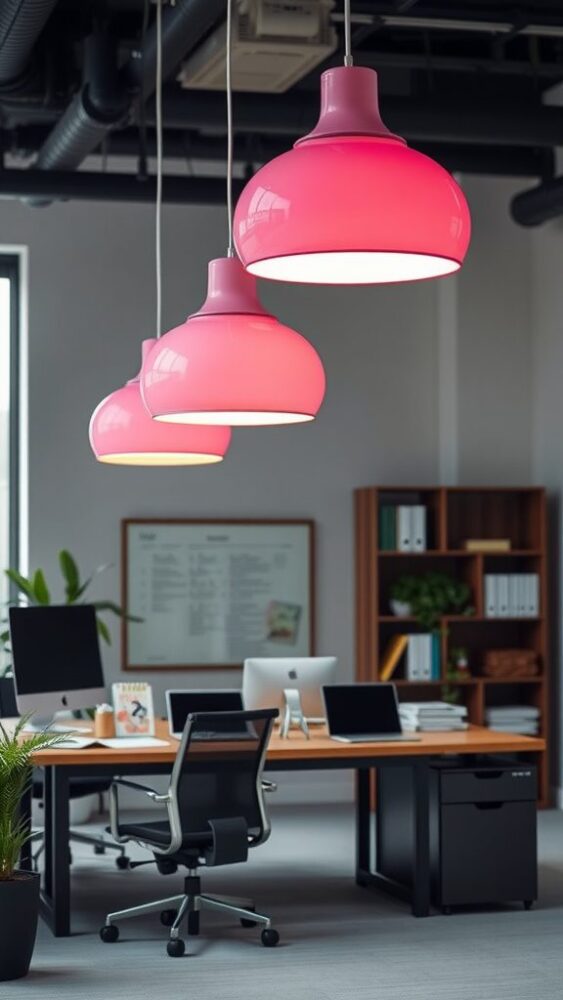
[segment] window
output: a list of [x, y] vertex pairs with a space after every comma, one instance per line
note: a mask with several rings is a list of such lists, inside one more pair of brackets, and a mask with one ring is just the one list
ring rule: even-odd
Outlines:
[[18, 375], [19, 319], [19, 257], [0, 254], [0, 601], [3, 605], [9, 596], [8, 582], [3, 571], [8, 566], [18, 565], [18, 445], [19, 379]]

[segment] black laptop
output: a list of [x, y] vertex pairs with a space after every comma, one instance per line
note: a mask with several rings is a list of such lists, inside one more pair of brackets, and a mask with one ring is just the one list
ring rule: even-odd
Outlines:
[[421, 736], [411, 733], [403, 734], [398, 709], [398, 702], [395, 685], [390, 683], [360, 683], [349, 684], [323, 685], [323, 694], [327, 721], [330, 737], [334, 740], [345, 743], [419, 741]]

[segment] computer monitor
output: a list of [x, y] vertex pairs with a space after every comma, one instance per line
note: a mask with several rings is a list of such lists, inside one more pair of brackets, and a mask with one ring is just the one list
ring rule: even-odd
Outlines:
[[244, 705], [246, 710], [275, 707], [281, 710], [286, 706], [285, 690], [290, 689], [298, 689], [303, 715], [310, 721], [324, 721], [325, 712], [321, 686], [334, 683], [338, 659], [333, 656], [320, 657], [286, 658], [248, 658], [244, 663], [242, 692]]
[[10, 607], [9, 615], [12, 660], [18, 710], [22, 715], [32, 713], [34, 727], [42, 727], [50, 723], [55, 712], [88, 708], [106, 700], [106, 696], [94, 607], [87, 605], [72, 606], [24, 607]]

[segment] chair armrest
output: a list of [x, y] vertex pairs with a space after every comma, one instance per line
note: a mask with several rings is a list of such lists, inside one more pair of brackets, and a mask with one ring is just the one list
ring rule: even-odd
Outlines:
[[261, 782], [263, 791], [269, 793], [277, 791], [277, 783], [261, 778]]
[[119, 843], [127, 843], [131, 838], [122, 836], [119, 831], [119, 809], [118, 786], [128, 787], [135, 791], [143, 793], [157, 803], [168, 804], [170, 800], [168, 793], [160, 794], [148, 786], [119, 777], [113, 779], [110, 789], [110, 828], [112, 837]]

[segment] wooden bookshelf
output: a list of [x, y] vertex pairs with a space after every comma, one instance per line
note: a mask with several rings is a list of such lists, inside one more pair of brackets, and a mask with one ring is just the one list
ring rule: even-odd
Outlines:
[[[390, 587], [400, 576], [435, 571], [444, 572], [470, 585], [473, 615], [450, 615], [441, 620], [440, 681], [411, 681], [405, 678], [405, 657], [392, 677], [402, 700], [438, 700], [446, 690], [454, 690], [460, 702], [467, 706], [469, 723], [484, 725], [487, 706], [510, 704], [534, 705], [541, 710], [540, 733], [547, 743], [547, 751], [534, 755], [538, 766], [540, 806], [550, 804], [549, 763], [549, 687], [546, 498], [542, 488], [414, 487], [365, 487], [355, 491], [356, 621], [356, 671], [359, 682], [379, 680], [379, 664], [389, 640], [398, 633], [424, 631], [413, 618], [394, 616], [390, 606]], [[486, 573], [537, 573], [539, 578], [539, 614], [535, 617], [486, 617], [484, 605], [484, 577]], [[420, 504], [426, 506], [427, 550], [420, 552], [380, 551], [380, 508], [384, 505], [394, 506]], [[483, 676], [482, 667], [484, 651], [505, 648], [533, 649], [538, 656], [539, 672], [535, 677], [498, 679]], [[463, 646], [468, 649], [470, 677], [462, 681], [451, 681], [446, 677], [450, 648]], [[510, 538], [511, 550], [503, 553], [466, 552], [463, 541], [470, 538]]]

